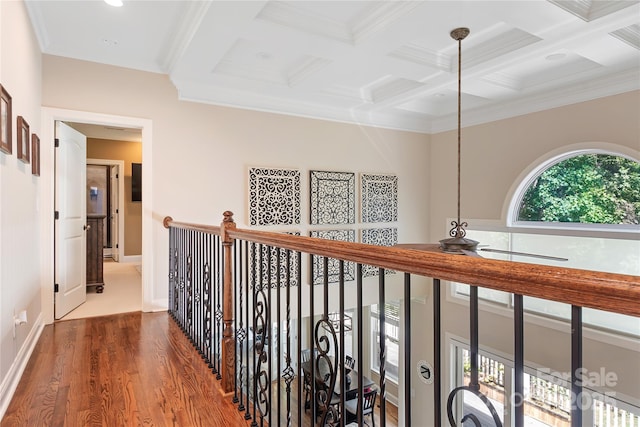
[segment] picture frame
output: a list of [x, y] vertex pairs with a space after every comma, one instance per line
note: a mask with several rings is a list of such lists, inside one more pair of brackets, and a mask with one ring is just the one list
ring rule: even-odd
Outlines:
[[25, 163], [29, 163], [30, 159], [30, 130], [28, 122], [21, 116], [17, 116], [17, 153], [18, 159], [23, 161]]
[[40, 140], [38, 136], [33, 132], [31, 140], [31, 146], [32, 168], [32, 174], [35, 176], [40, 176]]
[[4, 86], [0, 85], [0, 151], [8, 154], [12, 154], [12, 98], [6, 90]]

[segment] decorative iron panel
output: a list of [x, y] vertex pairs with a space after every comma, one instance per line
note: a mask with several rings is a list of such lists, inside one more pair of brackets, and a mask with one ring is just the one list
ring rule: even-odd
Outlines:
[[347, 172], [310, 171], [310, 224], [351, 224], [355, 222], [355, 174]]
[[369, 174], [361, 174], [361, 184], [362, 222], [368, 223], [387, 222], [392, 222], [397, 221], [397, 214], [398, 204], [397, 199], [398, 185], [397, 176], [393, 175]]
[[296, 170], [259, 168], [249, 168], [249, 209], [250, 225], [287, 225], [300, 224], [300, 172]]

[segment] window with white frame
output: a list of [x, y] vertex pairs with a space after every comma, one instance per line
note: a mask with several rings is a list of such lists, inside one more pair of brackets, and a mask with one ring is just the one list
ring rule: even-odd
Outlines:
[[[386, 378], [398, 383], [399, 357], [400, 319], [400, 301], [385, 302], [384, 308], [385, 322], [385, 353], [386, 357], [385, 362], [385, 366]], [[380, 371], [380, 336], [379, 305], [373, 304], [370, 311], [371, 329], [373, 338], [371, 342], [371, 369], [379, 373]]]
[[[480, 242], [479, 254], [484, 257], [624, 274], [640, 276], [640, 162], [629, 157], [615, 153], [583, 150], [561, 155], [542, 164], [524, 180], [512, 201], [507, 227], [484, 229], [470, 221], [466, 236]], [[584, 308], [583, 320], [586, 325], [602, 328], [640, 337], [640, 318]], [[527, 297], [525, 301], [525, 311], [565, 320], [570, 317], [570, 307], [565, 304]], [[479, 289], [480, 300], [511, 308], [512, 294], [486, 289]], [[483, 251], [486, 246], [494, 249], [567, 258], [567, 262], [492, 253]], [[453, 284], [453, 293], [458, 296], [469, 295], [468, 285]]]
[[[523, 388], [524, 396], [516, 398], [513, 388], [514, 365], [512, 361], [482, 350], [478, 354], [478, 364], [480, 392], [486, 396], [496, 410], [504, 426], [508, 427], [513, 425], [509, 415], [515, 412], [510, 406], [520, 402], [524, 403], [525, 426], [545, 427], [570, 426], [571, 400], [570, 386], [567, 380], [569, 375], [542, 369], [525, 368]], [[615, 394], [605, 395], [585, 386], [581, 402], [592, 427], [640, 427], [640, 408], [615, 398]], [[467, 345], [455, 340], [451, 340], [451, 349], [454, 361], [452, 376], [453, 381], [452, 388], [463, 385], [468, 385], [470, 376], [470, 353]], [[462, 414], [472, 413], [481, 421], [481, 425], [493, 425], [487, 406], [475, 395], [465, 392], [461, 399], [456, 399], [454, 409], [457, 419], [461, 419]]]

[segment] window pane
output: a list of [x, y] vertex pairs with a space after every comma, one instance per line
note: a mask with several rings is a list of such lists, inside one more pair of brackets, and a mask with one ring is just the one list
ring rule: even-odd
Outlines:
[[620, 156], [590, 153], [570, 157], [548, 167], [530, 183], [522, 199], [518, 214], [518, 221], [566, 222], [606, 224], [638, 224], [640, 220], [640, 163]]
[[[505, 366], [501, 363], [481, 354], [478, 366], [478, 377], [480, 388], [480, 392], [487, 397], [497, 412], [501, 421], [504, 423], [505, 388], [504, 377]], [[479, 420], [482, 426], [487, 426], [494, 425], [493, 419], [485, 403], [478, 397], [470, 392], [464, 392], [463, 409], [463, 414], [474, 414]], [[470, 381], [470, 352], [466, 349], [462, 349], [462, 366], [464, 374], [464, 385], [469, 385]]]
[[[400, 334], [399, 325], [399, 301], [393, 301], [385, 304], [385, 352], [386, 356], [385, 363], [386, 378], [398, 381], [399, 351], [399, 338]], [[371, 355], [371, 365], [373, 370], [379, 372], [380, 370], [380, 323], [378, 319], [378, 304], [371, 305], [371, 327], [372, 333], [375, 338], [372, 342]]]

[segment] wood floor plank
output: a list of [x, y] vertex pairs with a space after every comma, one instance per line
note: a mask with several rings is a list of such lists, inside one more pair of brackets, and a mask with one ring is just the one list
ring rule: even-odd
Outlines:
[[[61, 427], [108, 427], [133, 426], [156, 427], [228, 427], [248, 426], [252, 423], [244, 418], [245, 411], [239, 411], [229, 396], [221, 395], [220, 383], [200, 355], [167, 313], [144, 313], [137, 312], [95, 318], [61, 321], [45, 327], [2, 421], [0, 427], [50, 426]], [[271, 417], [274, 425], [278, 424], [277, 393], [281, 395], [280, 425], [286, 425], [286, 385], [276, 387], [274, 382]], [[297, 425], [297, 380], [292, 382], [291, 399], [292, 425]], [[397, 408], [387, 405], [387, 427], [397, 427]], [[308, 412], [303, 417], [303, 427], [312, 426]], [[378, 408], [375, 423], [379, 425]], [[241, 397], [246, 406], [246, 396]]]
[[233, 427], [249, 425], [230, 399], [220, 393], [219, 384], [197, 352], [166, 313], [142, 313], [138, 312], [102, 317], [63, 321], [45, 327], [11, 402], [0, 425], [1, 427], [26, 426], [154, 426]]

